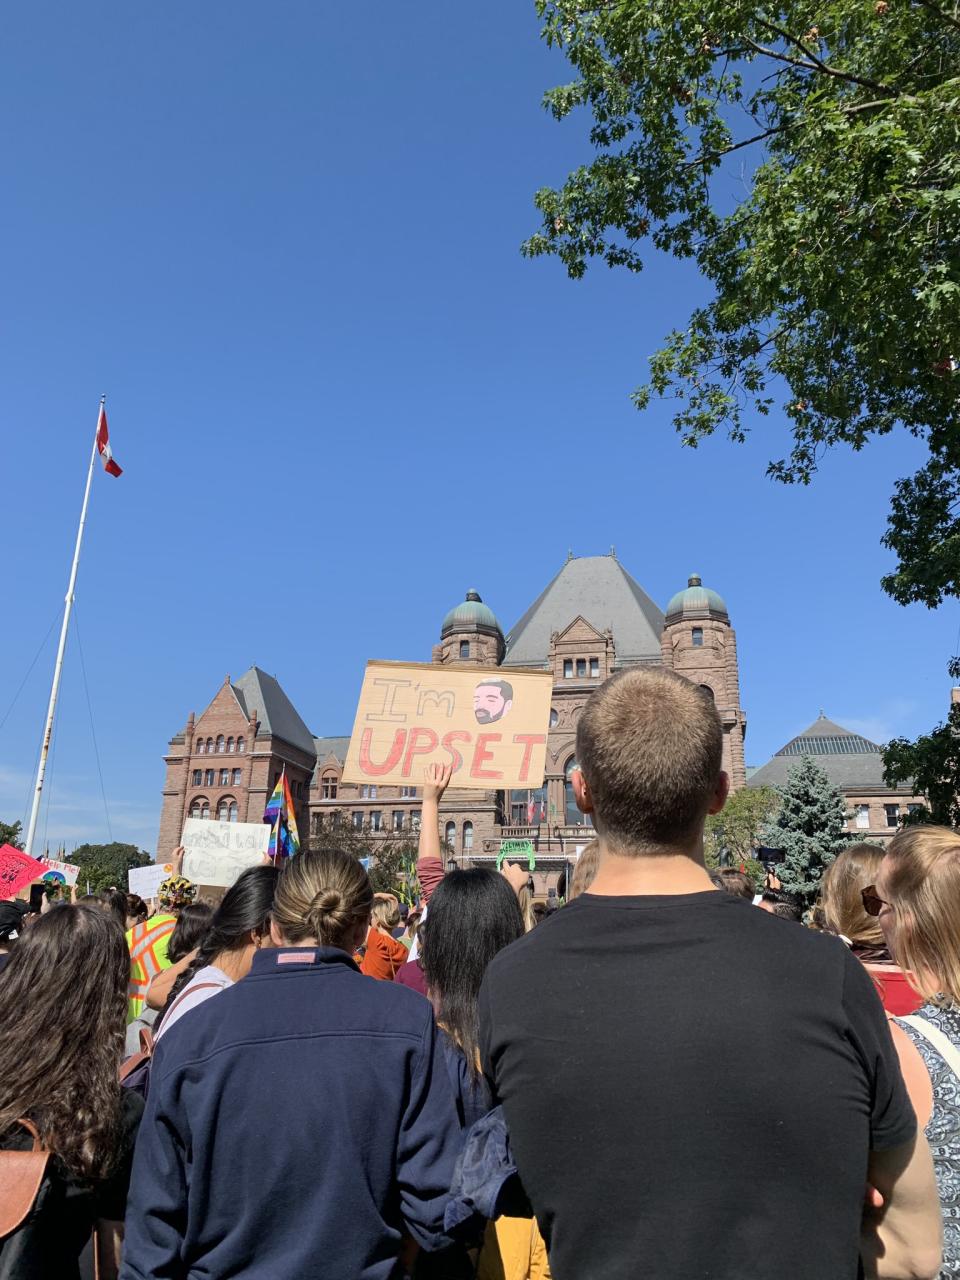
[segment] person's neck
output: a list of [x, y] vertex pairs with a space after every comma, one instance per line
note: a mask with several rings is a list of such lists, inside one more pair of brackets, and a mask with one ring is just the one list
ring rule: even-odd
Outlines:
[[586, 892], [598, 896], [630, 896], [679, 895], [716, 890], [704, 865], [702, 839], [692, 847], [646, 853], [641, 848], [624, 852], [611, 848], [601, 837], [598, 872]]
[[232, 982], [238, 982], [249, 972], [250, 964], [246, 962], [245, 947], [240, 949], [222, 952], [213, 957], [210, 964], [223, 972]]

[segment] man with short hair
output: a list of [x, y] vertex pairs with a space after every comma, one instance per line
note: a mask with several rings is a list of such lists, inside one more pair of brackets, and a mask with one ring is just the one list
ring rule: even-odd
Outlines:
[[[879, 999], [866, 971], [840, 941], [784, 925], [711, 884], [703, 859], [704, 818], [722, 809], [729, 786], [721, 767], [722, 729], [714, 705], [695, 685], [664, 669], [627, 668], [590, 698], [579, 722], [573, 787], [581, 810], [592, 815], [600, 845], [598, 873], [588, 891], [493, 959], [480, 994], [480, 1060], [495, 1097], [504, 1108], [518, 1169], [547, 1242], [554, 1280], [856, 1280], [861, 1247], [868, 1276], [933, 1277], [940, 1264], [940, 1213], [929, 1150], [917, 1129]], [[868, 1183], [883, 1201], [883, 1210], [863, 1210]]]

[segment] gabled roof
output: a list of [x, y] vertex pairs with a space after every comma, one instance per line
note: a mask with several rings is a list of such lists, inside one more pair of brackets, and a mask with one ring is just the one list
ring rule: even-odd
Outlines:
[[892, 791], [913, 792], [909, 783], [896, 788], [886, 788], [883, 777], [882, 748], [877, 744], [837, 724], [821, 713], [816, 721], [782, 747], [769, 762], [749, 775], [746, 785], [753, 787], [783, 785], [789, 773], [798, 763], [801, 756], [810, 756], [825, 771], [833, 784], [847, 791], [885, 789]]
[[333, 757], [343, 767], [350, 741], [350, 736], [338, 736], [333, 737], [315, 738], [314, 743], [316, 754], [315, 783], [319, 781], [323, 766]]
[[314, 739], [290, 700], [274, 677], [253, 666], [231, 686], [245, 715], [249, 716], [255, 712], [259, 723], [259, 732], [279, 738], [303, 751], [312, 757], [315, 753]]
[[601, 633], [608, 628], [613, 632], [618, 666], [660, 656], [664, 614], [612, 555], [570, 558], [506, 637], [505, 666], [543, 666], [547, 663], [551, 634], [563, 631], [579, 614]]

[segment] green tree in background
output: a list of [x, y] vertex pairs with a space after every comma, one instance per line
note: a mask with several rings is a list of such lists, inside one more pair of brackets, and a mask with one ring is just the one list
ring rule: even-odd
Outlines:
[[736, 442], [780, 400], [794, 437], [789, 455], [769, 463], [769, 474], [785, 483], [809, 483], [826, 448], [843, 443], [857, 450], [900, 425], [925, 443], [928, 455], [917, 473], [896, 482], [885, 540], [899, 561], [882, 586], [900, 603], [919, 601], [931, 606], [960, 591], [960, 108], [960, 14], [935, 0], [836, 0], [826, 7], [782, 0], [775, 6], [714, 0], [628, 0], [591, 5], [578, 0], [536, 0], [544, 39], [570, 61], [575, 79], [546, 93], [546, 105], [557, 119], [587, 111], [593, 155], [560, 186], [536, 193], [543, 227], [524, 244], [525, 254], [558, 256], [572, 278], [582, 277], [591, 258], [639, 273], [648, 247], [693, 261], [713, 291], [652, 358], [650, 382], [633, 396], [642, 409], [654, 394], [675, 400], [674, 426], [689, 447], [722, 429]]
[[77, 887], [79, 893], [86, 893], [88, 882], [91, 892], [98, 892], [114, 886], [124, 891], [128, 889], [127, 873], [129, 869], [151, 865], [153, 860], [150, 855], [138, 849], [135, 845], [115, 842], [107, 844], [82, 844], [69, 857], [69, 861], [82, 869]]
[[758, 883], [763, 879], [763, 870], [755, 855], [755, 849], [760, 842], [761, 832], [778, 807], [779, 799], [774, 789], [768, 787], [748, 788], [744, 787], [730, 797], [721, 813], [707, 816], [704, 847], [706, 865], [711, 869], [721, 866], [739, 867], [742, 863], [748, 874]]
[[896, 737], [883, 750], [884, 779], [888, 787], [910, 782], [918, 793], [926, 796], [926, 806], [903, 817], [904, 824], [932, 823], [954, 827], [960, 825], [960, 704], [953, 703], [947, 721], [938, 725], [928, 734], [919, 736], [915, 741]]
[[315, 852], [335, 849], [350, 853], [359, 859], [370, 859], [368, 872], [374, 891], [394, 893], [401, 902], [410, 904], [421, 894], [416, 872], [418, 845], [418, 834], [412, 831], [373, 831], [367, 823], [360, 829], [353, 826], [349, 815], [339, 809], [324, 815], [324, 827], [310, 837], [309, 848]]
[[779, 805], [777, 813], [763, 829], [763, 845], [785, 851], [784, 861], [775, 870], [784, 888], [810, 905], [818, 892], [823, 871], [852, 839], [846, 829], [847, 811], [843, 795], [830, 781], [824, 770], [809, 757], [803, 756], [790, 771], [784, 784], [776, 789]]
[[23, 849], [22, 830], [22, 823], [18, 821], [12, 824], [0, 822], [0, 847], [8, 844], [17, 849]]

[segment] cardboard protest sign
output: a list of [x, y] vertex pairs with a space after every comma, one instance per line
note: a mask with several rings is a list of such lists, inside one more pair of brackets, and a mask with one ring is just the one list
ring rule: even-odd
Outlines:
[[342, 779], [351, 783], [421, 784], [428, 763], [452, 764], [455, 787], [478, 789], [537, 788], [543, 783], [553, 675], [548, 671], [370, 661], [367, 666]]
[[14, 898], [19, 890], [43, 876], [45, 868], [42, 863], [10, 845], [6, 844], [0, 847], [0, 900]]
[[172, 864], [154, 864], [143, 867], [128, 869], [128, 884], [129, 892], [138, 895], [145, 900], [155, 898], [162, 883], [176, 873]]
[[233, 885], [244, 870], [261, 862], [268, 848], [271, 826], [263, 824], [223, 822], [202, 819], [186, 819], [181, 842], [186, 851], [183, 860], [183, 875], [196, 884], [228, 888]]
[[80, 873], [80, 868], [75, 865], [51, 859], [41, 859], [44, 869], [43, 882], [69, 886], [76, 884]]

